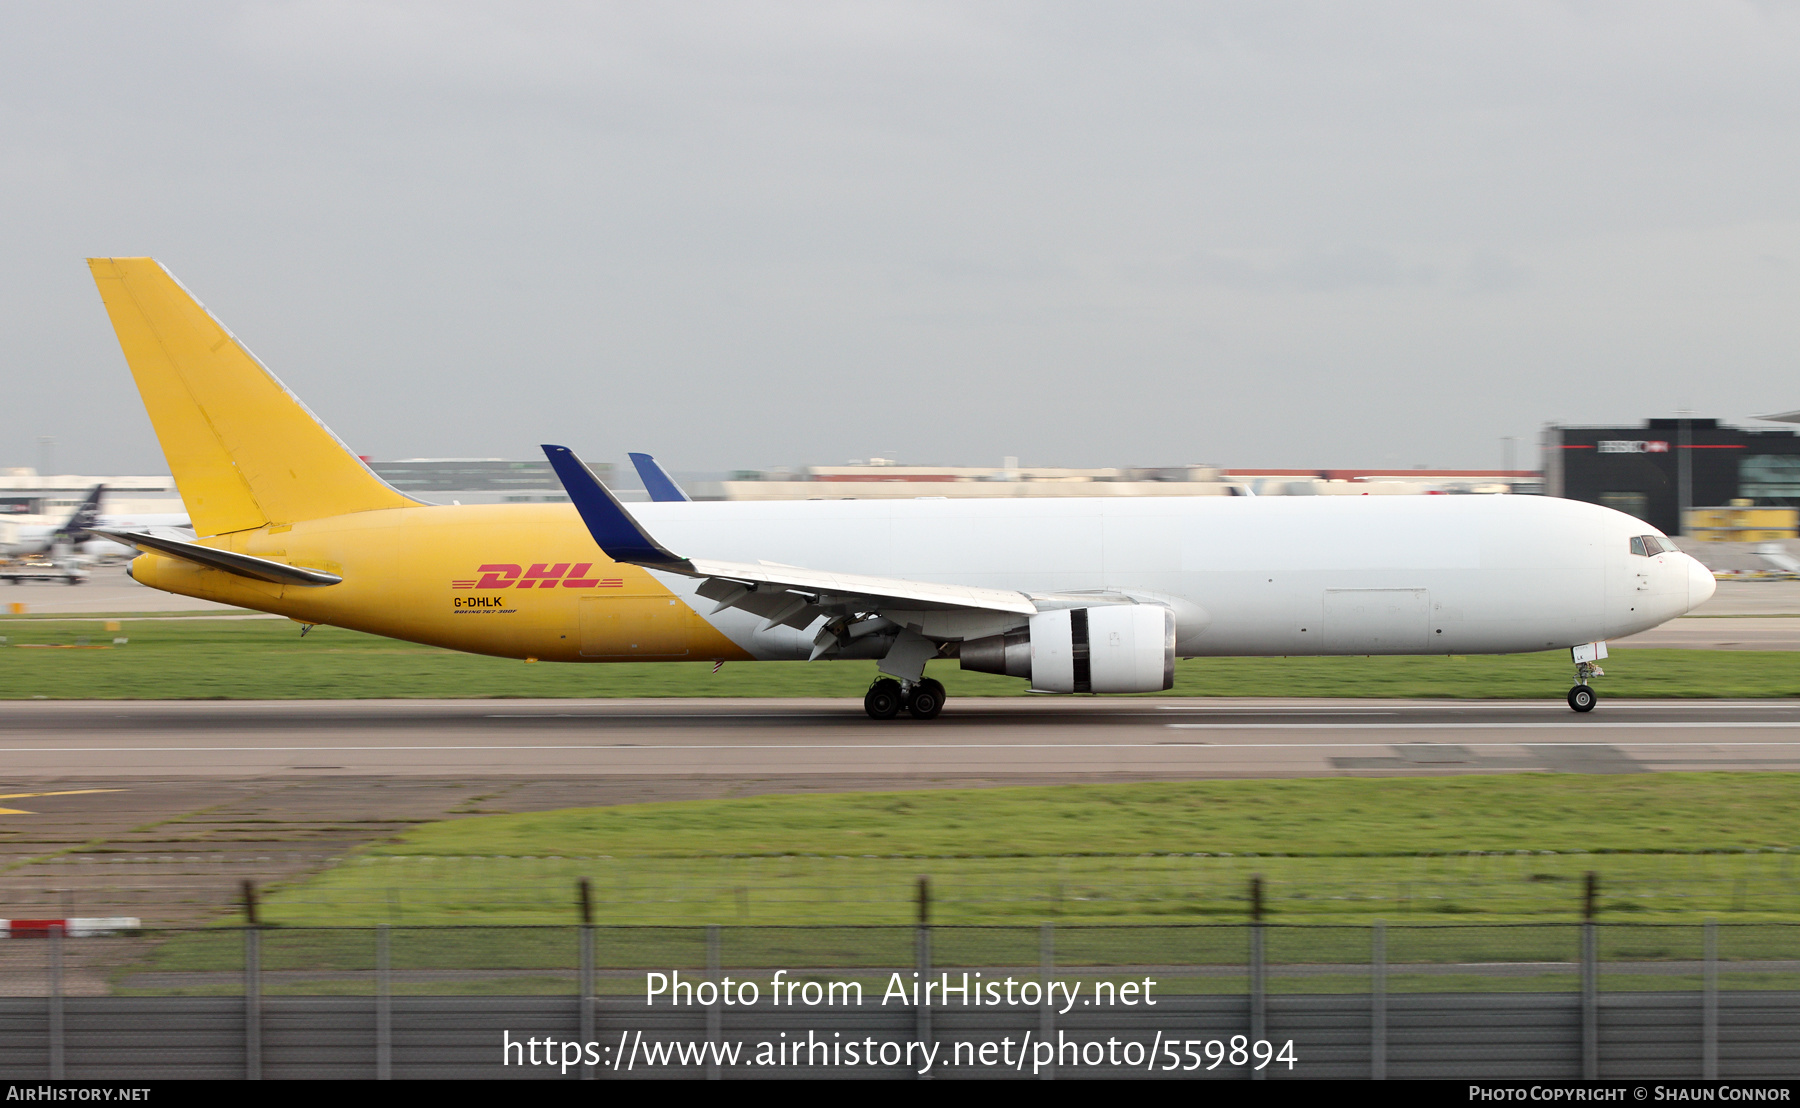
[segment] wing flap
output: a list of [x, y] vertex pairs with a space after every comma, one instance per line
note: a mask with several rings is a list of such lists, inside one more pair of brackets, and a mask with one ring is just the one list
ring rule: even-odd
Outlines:
[[[699, 559], [683, 560], [684, 569], [665, 565], [652, 567], [719, 581], [758, 586], [757, 592], [766, 586], [813, 593], [821, 597], [863, 597], [920, 604], [930, 608], [943, 607], [999, 611], [1024, 615], [1036, 614], [1038, 608], [1029, 597], [1017, 591], [925, 582], [909, 579], [843, 574], [807, 569]], [[711, 599], [723, 600], [725, 595], [702, 594]], [[741, 600], [732, 606], [745, 607]]]

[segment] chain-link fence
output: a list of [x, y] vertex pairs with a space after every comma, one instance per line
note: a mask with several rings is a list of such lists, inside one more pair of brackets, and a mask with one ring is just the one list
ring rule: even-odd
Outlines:
[[[1370, 925], [1221, 924], [962, 926], [436, 926], [207, 928], [74, 937], [53, 926], [0, 941], [0, 1076], [11, 1079], [215, 1076], [735, 1076], [780, 1065], [787, 1075], [843, 1075], [843, 1043], [936, 1045], [933, 1074], [1012, 1072], [1025, 1076], [1507, 1077], [1792, 1078], [1800, 1068], [1800, 924], [1384, 924]], [[529, 1064], [505, 1045], [542, 1037], [585, 1045], [575, 1065]], [[791, 1061], [778, 1052], [798, 1043], [834, 1045], [840, 1057]], [[867, 1072], [916, 1074], [920, 1057], [889, 1056]], [[773, 1061], [752, 1063], [756, 1043], [778, 1051]]]

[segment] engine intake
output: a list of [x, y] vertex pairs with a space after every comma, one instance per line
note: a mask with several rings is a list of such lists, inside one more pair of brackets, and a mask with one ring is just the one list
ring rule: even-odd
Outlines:
[[1172, 610], [1151, 604], [1121, 604], [1049, 611], [1032, 616], [1026, 630], [966, 641], [959, 648], [962, 669], [1028, 678], [1035, 690], [1064, 693], [1130, 693], [1168, 690], [1173, 685], [1176, 625]]

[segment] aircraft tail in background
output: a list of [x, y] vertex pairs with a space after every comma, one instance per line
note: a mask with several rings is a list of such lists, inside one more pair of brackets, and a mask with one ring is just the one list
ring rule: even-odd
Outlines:
[[419, 505], [382, 482], [159, 263], [150, 258], [89, 258], [90, 267], [197, 535], [214, 535], [369, 510]]
[[51, 537], [51, 545], [77, 545], [88, 538], [88, 530], [99, 522], [101, 502], [107, 487], [103, 484], [97, 484], [63, 524], [58, 527]]
[[652, 502], [688, 502], [692, 499], [650, 454], [633, 452], [628, 455]]

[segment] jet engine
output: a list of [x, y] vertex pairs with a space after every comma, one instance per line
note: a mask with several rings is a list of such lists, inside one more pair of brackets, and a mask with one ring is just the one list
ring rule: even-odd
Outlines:
[[1174, 613], [1169, 608], [1148, 604], [1120, 604], [1047, 611], [1031, 617], [1025, 630], [965, 641], [960, 648], [960, 668], [1030, 679], [1033, 690], [1063, 693], [1129, 693], [1167, 690], [1173, 686], [1176, 626]]

